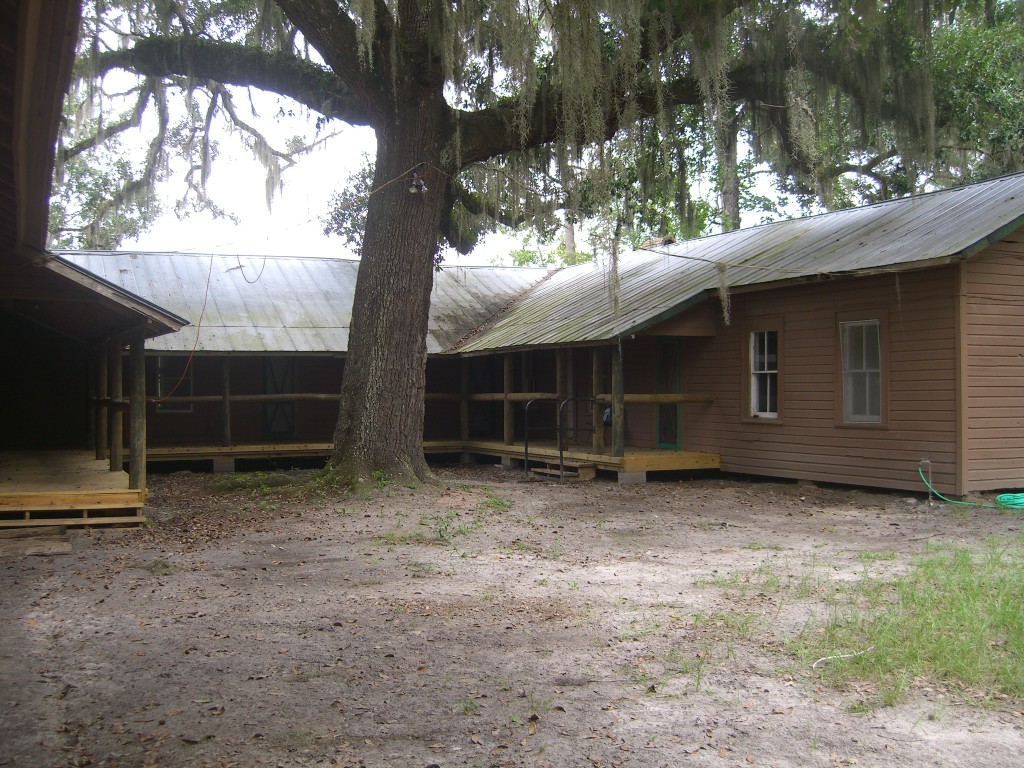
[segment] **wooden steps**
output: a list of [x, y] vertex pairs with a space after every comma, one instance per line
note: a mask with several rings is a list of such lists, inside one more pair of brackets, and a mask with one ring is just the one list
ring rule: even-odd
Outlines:
[[577, 479], [585, 481], [593, 481], [596, 477], [597, 464], [589, 463], [566, 462], [564, 465], [565, 469], [564, 474], [560, 469], [559, 465], [548, 462], [542, 467], [539, 466], [530, 468], [531, 473], [539, 475], [551, 476], [572, 479]]
[[62, 526], [139, 525], [147, 523], [147, 518], [139, 512], [133, 515], [125, 514], [120, 510], [106, 514], [90, 514], [86, 509], [79, 512], [66, 510], [56, 516], [51, 516], [51, 513], [39, 511], [27, 511], [23, 513], [23, 517], [15, 518], [10, 516], [8, 512], [0, 510], [0, 529], [15, 528]]

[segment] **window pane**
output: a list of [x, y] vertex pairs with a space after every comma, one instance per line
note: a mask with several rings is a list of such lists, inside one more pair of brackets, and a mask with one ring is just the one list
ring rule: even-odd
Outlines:
[[865, 353], [864, 366], [866, 370], [880, 370], [880, 349], [879, 330], [877, 322], [864, 326], [864, 349]]
[[862, 368], [863, 354], [863, 335], [861, 327], [856, 324], [851, 324], [848, 329], [847, 340], [847, 368], [850, 370], [858, 370]]
[[841, 359], [843, 366], [843, 421], [854, 422], [880, 422], [882, 413], [881, 392], [882, 383], [881, 366], [880, 322], [876, 320], [845, 322], [840, 324]]
[[865, 416], [880, 418], [881, 412], [881, 405], [880, 401], [881, 387], [880, 374], [877, 372], [868, 372], [866, 376], [865, 384], [866, 396]]
[[776, 416], [778, 409], [777, 391], [778, 387], [778, 331], [753, 331], [750, 336], [750, 401], [751, 415], [764, 416]]

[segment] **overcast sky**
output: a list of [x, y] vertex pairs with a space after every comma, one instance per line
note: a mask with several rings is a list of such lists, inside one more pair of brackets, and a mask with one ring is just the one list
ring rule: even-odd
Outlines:
[[[314, 150], [283, 175], [284, 187], [277, 195], [269, 212], [266, 205], [265, 172], [255, 159], [247, 156], [244, 149], [229, 140], [220, 142], [225, 154], [214, 161], [208, 187], [212, 200], [239, 217], [239, 224], [226, 219], [215, 220], [208, 214], [194, 214], [182, 222], [173, 214], [173, 198], [184, 190], [180, 180], [164, 184], [166, 213], [142, 237], [122, 242], [121, 251], [166, 251], [246, 255], [309, 256], [357, 258], [340, 237], [324, 235], [321, 219], [327, 211], [330, 198], [358, 166], [364, 153], [374, 154], [373, 131], [338, 124], [339, 135]], [[459, 257], [453, 252], [445, 258], [449, 263], [470, 264], [491, 264], [510, 248], [518, 247], [518, 241], [497, 237], [486, 241], [468, 257]]]

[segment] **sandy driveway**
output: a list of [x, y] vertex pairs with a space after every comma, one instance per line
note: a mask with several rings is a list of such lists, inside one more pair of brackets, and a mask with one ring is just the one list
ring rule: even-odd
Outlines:
[[1005, 700], [983, 708], [966, 703], [957, 692], [919, 682], [896, 707], [879, 707], [870, 683], [831, 687], [786, 641], [812, 629], [830, 595], [865, 574], [893, 574], [935, 544], [979, 545], [990, 536], [1019, 536], [1021, 516], [938, 505], [911, 496], [723, 478], [659, 481], [643, 486], [527, 480], [517, 473], [478, 466], [438, 470], [439, 485], [414, 489], [388, 486], [356, 499], [294, 494], [275, 477], [244, 481], [249, 487], [225, 489], [225, 476], [178, 474], [151, 477], [150, 529], [73, 531], [73, 553], [0, 559], [0, 765], [21, 766], [620, 766], [1008, 766], [1024, 764], [1024, 703]]

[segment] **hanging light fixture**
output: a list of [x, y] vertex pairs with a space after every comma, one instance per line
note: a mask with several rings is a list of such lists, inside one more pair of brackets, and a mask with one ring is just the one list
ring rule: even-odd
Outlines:
[[424, 179], [417, 170], [412, 172], [409, 182], [408, 191], [413, 194], [422, 194], [427, 192], [428, 190]]

